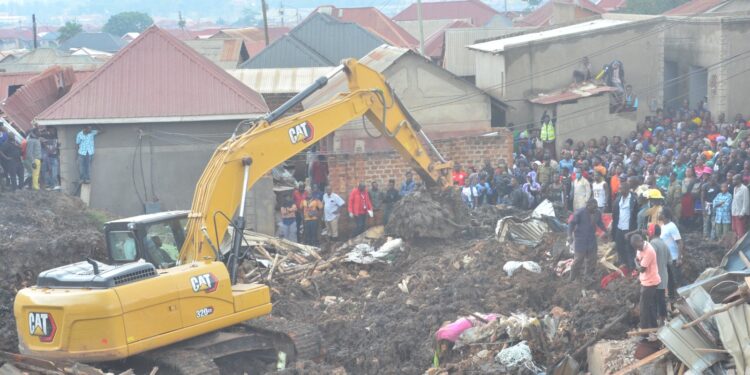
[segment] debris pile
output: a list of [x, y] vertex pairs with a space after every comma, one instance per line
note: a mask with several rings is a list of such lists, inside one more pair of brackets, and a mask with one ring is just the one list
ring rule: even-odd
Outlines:
[[103, 235], [99, 230], [106, 219], [102, 213], [90, 210], [79, 200], [57, 192], [35, 191], [20, 191], [0, 195], [0, 211], [2, 215], [0, 222], [0, 254], [3, 254], [3, 272], [0, 272], [0, 282], [3, 286], [0, 290], [0, 350], [17, 352], [16, 329], [13, 314], [13, 302], [16, 292], [22, 288], [34, 284], [39, 273], [44, 270], [81, 261], [88, 257], [96, 259], [105, 259], [105, 245]]
[[387, 234], [404, 239], [425, 238], [451, 238], [469, 225], [469, 213], [468, 209], [461, 199], [459, 191], [453, 189], [444, 189], [446, 190], [417, 191], [402, 198], [394, 208], [388, 223], [385, 229]]

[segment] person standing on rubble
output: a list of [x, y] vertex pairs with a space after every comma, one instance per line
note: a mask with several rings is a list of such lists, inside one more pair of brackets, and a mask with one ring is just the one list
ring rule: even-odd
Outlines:
[[657, 328], [657, 305], [657, 288], [661, 281], [658, 270], [657, 255], [652, 245], [645, 241], [640, 234], [633, 234], [630, 239], [630, 243], [637, 252], [636, 258], [637, 262], [637, 269], [639, 273], [639, 280], [641, 284], [640, 311], [640, 329]]
[[634, 193], [631, 192], [630, 186], [627, 181], [623, 181], [619, 187], [619, 192], [612, 205], [612, 223], [611, 238], [615, 243], [619, 264], [627, 266], [630, 270], [635, 269], [635, 264], [634, 259], [635, 255], [632, 248], [625, 237], [626, 233], [637, 229], [637, 199]]
[[373, 226], [378, 225], [377, 219], [379, 219], [381, 210], [382, 210], [383, 192], [379, 189], [379, 185], [377, 181], [372, 181], [370, 189], [368, 192], [373, 209], [374, 215], [369, 221], [368, 225]]
[[384, 208], [383, 225], [387, 224], [396, 202], [400, 199], [399, 191], [395, 189], [395, 179], [389, 179], [387, 189], [384, 195], [383, 202]]
[[734, 190], [733, 198], [731, 207], [732, 215], [732, 228], [736, 235], [738, 240], [742, 238], [746, 232], [747, 216], [750, 215], [750, 193], [747, 187], [743, 183], [741, 174], [737, 174], [733, 176]]
[[319, 232], [319, 222], [323, 208], [323, 204], [320, 199], [321, 194], [317, 191], [313, 192], [307, 191], [307, 199], [302, 204], [304, 215], [304, 228], [305, 244], [313, 246], [318, 246], [319, 244], [318, 238]]
[[670, 259], [670, 255], [668, 247], [660, 237], [661, 235], [661, 227], [657, 224], [649, 224], [647, 231], [649, 242], [655, 251], [657, 260], [658, 271], [660, 279], [660, 282], [657, 287], [656, 297], [657, 309], [657, 321], [663, 323], [667, 318], [667, 303], [668, 273], [668, 267]]
[[303, 229], [303, 221], [304, 211], [302, 206], [303, 202], [307, 200], [309, 194], [305, 187], [304, 182], [299, 182], [296, 190], [292, 194], [293, 199], [295, 204], [297, 208], [296, 213], [296, 220], [297, 238], [301, 238], [302, 233]]
[[337, 194], [332, 192], [332, 187], [328, 184], [325, 188], [325, 194], [323, 195], [324, 213], [324, 221], [328, 237], [332, 240], [338, 240], [338, 225], [340, 208], [344, 206], [345, 204], [344, 200]]
[[7, 140], [0, 145], [0, 157], [2, 160], [2, 165], [8, 177], [9, 182], [13, 191], [22, 188], [24, 176], [24, 170], [21, 157], [22, 151], [15, 138], [12, 135], [7, 138]]
[[30, 130], [27, 138], [26, 155], [25, 159], [27, 166], [27, 170], [31, 175], [31, 186], [33, 190], [40, 190], [40, 181], [39, 183], [41, 168], [42, 150], [41, 141], [40, 141], [37, 128]]
[[279, 227], [279, 236], [288, 240], [295, 242], [297, 242], [297, 231], [296, 216], [297, 208], [292, 197], [286, 196], [280, 210], [281, 216], [281, 221]]
[[350, 217], [355, 219], [356, 226], [353, 235], [355, 237], [365, 231], [366, 220], [367, 216], [373, 217], [373, 209], [371, 201], [364, 182], [360, 182], [358, 186], [351, 191], [348, 201], [348, 209]]
[[596, 228], [606, 232], [602, 219], [602, 214], [597, 208], [597, 202], [593, 199], [589, 199], [585, 207], [577, 210], [574, 214], [568, 229], [568, 241], [574, 243], [574, 262], [571, 269], [571, 280], [578, 278], [582, 267], [584, 268], [584, 280], [592, 275], [595, 269], [597, 256], [597, 251]]
[[682, 241], [680, 232], [673, 220], [671, 210], [667, 208], [663, 208], [660, 218], [661, 224], [661, 238], [667, 246], [670, 252], [670, 261], [668, 267], [668, 285], [669, 293], [672, 298], [676, 297], [676, 288], [681, 284], [681, 266], [683, 261], [684, 251], [684, 241]]

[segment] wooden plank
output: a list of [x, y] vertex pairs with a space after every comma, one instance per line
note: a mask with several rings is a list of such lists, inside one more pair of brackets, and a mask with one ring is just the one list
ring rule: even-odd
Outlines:
[[669, 349], [664, 348], [642, 359], [637, 362], [626, 367], [615, 373], [614, 375], [624, 375], [629, 373], [632, 371], [642, 367], [661, 358], [662, 357], [670, 353]]

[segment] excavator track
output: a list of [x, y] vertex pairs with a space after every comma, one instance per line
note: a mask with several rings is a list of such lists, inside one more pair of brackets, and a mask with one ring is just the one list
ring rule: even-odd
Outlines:
[[156, 366], [166, 373], [179, 375], [220, 374], [245, 374], [263, 373], [277, 368], [280, 352], [284, 353], [284, 363], [287, 367], [296, 361], [305, 360], [318, 360], [322, 358], [322, 336], [316, 327], [279, 318], [264, 317], [249, 321], [163, 348], [154, 350], [135, 357], [127, 362], [136, 369], [147, 370]]

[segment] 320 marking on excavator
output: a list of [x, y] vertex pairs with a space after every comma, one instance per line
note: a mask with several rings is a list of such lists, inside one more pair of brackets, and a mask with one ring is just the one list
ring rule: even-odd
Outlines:
[[192, 276], [190, 279], [192, 290], [196, 293], [203, 291], [206, 293], [210, 293], [217, 290], [218, 284], [218, 280], [216, 276], [211, 273], [206, 273], [200, 275]]
[[29, 321], [29, 332], [31, 336], [38, 336], [41, 342], [51, 342], [54, 338], [57, 328], [53, 318], [51, 314], [42, 312], [30, 312], [28, 317]]
[[296, 144], [300, 142], [306, 143], [312, 140], [314, 136], [314, 128], [310, 122], [306, 121], [297, 125], [296, 125], [289, 129], [289, 136], [291, 144]]

